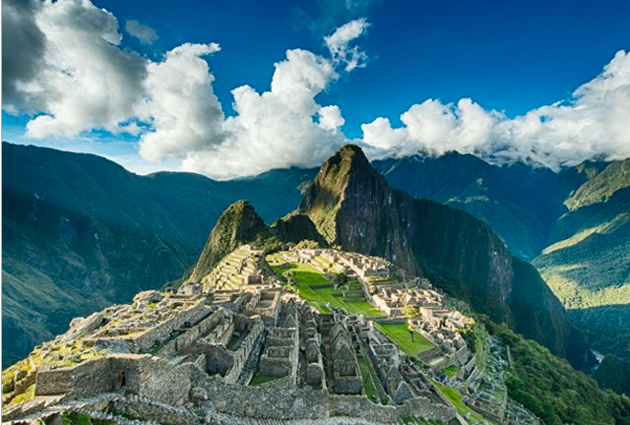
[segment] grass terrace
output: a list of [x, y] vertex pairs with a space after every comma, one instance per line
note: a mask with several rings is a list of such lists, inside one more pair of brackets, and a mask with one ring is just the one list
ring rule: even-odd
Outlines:
[[388, 402], [388, 398], [375, 370], [373, 368], [371, 363], [362, 350], [358, 358], [359, 365], [363, 381], [365, 393], [369, 400], [373, 402], [373, 403], [386, 405]]
[[450, 378], [451, 377], [458, 373], [460, 370], [460, 368], [454, 365], [451, 365], [442, 370], [442, 371], [446, 376]]
[[410, 332], [406, 323], [377, 323], [377, 325], [402, 351], [409, 356], [415, 356], [436, 347], [431, 342], [415, 331], [412, 340]]
[[251, 386], [255, 386], [274, 381], [280, 379], [281, 377], [262, 375], [255, 375], [251, 380], [249, 384]]
[[488, 423], [494, 425], [498, 425], [496, 422], [486, 418], [463, 403], [461, 394], [451, 387], [445, 386], [433, 381], [434, 385], [448, 398], [455, 407], [457, 411], [462, 417], [466, 417], [469, 424], [483, 424]]
[[366, 301], [364, 297], [350, 298], [344, 298], [341, 292], [335, 289], [323, 275], [320, 271], [309, 265], [300, 263], [291, 263], [286, 266], [276, 265], [271, 266], [275, 272], [281, 276], [287, 276], [287, 272], [293, 272], [292, 278], [297, 289], [298, 294], [310, 304], [322, 313], [328, 313], [331, 311], [327, 308], [327, 304], [334, 308], [341, 309], [351, 314], [362, 314], [368, 317], [382, 317], [385, 315]]

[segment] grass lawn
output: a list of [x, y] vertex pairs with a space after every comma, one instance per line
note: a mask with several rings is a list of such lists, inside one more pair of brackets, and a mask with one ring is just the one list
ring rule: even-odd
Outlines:
[[250, 382], [249, 386], [254, 386], [263, 384], [265, 383], [274, 381], [281, 378], [281, 377], [270, 376], [262, 375], [255, 375]]
[[367, 397], [373, 402], [377, 404], [387, 404], [388, 398], [377, 375], [362, 349], [362, 353], [358, 357], [361, 374], [363, 379], [364, 387]]
[[387, 323], [377, 323], [378, 327], [405, 353], [410, 356], [414, 356], [418, 354], [434, 348], [434, 345], [421, 335], [414, 331], [413, 341], [412, 341], [410, 332], [407, 328], [407, 323], [393, 323], [395, 324]]
[[446, 376], [450, 378], [451, 377], [458, 373], [460, 370], [460, 368], [454, 365], [451, 365], [441, 371], [446, 375]]
[[384, 314], [368, 303], [365, 299], [357, 298], [351, 300], [343, 298], [341, 292], [334, 289], [318, 270], [309, 265], [300, 263], [292, 263], [287, 267], [274, 267], [274, 271], [282, 273], [289, 271], [294, 273], [295, 286], [297, 287], [299, 295], [322, 313], [326, 313], [330, 310], [325, 306], [328, 302], [332, 307], [341, 309], [353, 314], [362, 314], [368, 317], [383, 317]]
[[497, 425], [497, 423], [491, 420], [484, 417], [475, 411], [464, 404], [461, 400], [462, 396], [454, 389], [450, 387], [442, 385], [432, 380], [436, 387], [452, 402], [456, 409], [459, 414], [463, 417], [470, 413], [470, 418], [483, 423], [484, 420], [493, 425]]

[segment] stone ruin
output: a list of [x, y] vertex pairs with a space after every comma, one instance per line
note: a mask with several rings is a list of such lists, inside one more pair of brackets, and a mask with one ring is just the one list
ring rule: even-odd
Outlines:
[[[347, 416], [377, 423], [392, 423], [413, 415], [448, 422], [456, 417], [455, 409], [432, 385], [423, 373], [395, 345], [372, 331], [369, 320], [338, 313], [322, 314], [296, 295], [285, 292], [259, 269], [260, 253], [243, 247], [224, 259], [214, 271], [200, 282], [188, 282], [176, 293], [149, 291], [137, 294], [132, 305], [111, 307], [84, 319], [73, 321], [70, 330], [55, 341], [84, 349], [78, 361], [70, 365], [59, 361], [58, 367], [43, 366], [31, 375], [35, 385], [34, 401], [3, 409], [3, 422], [50, 414], [68, 403], [84, 403], [97, 397], [109, 397], [129, 412], [140, 411], [146, 420], [161, 421], [156, 412], [169, 412], [172, 423], [191, 423], [191, 415], [201, 419], [223, 415], [229, 417], [283, 420], [302, 419], [318, 420], [340, 416]], [[391, 273], [391, 265], [383, 260], [325, 250], [290, 254], [300, 261], [328, 261], [326, 269], [350, 269], [358, 276], [378, 276], [384, 279]], [[375, 372], [376, 385], [381, 385], [390, 403], [374, 403], [366, 397], [360, 361], [368, 363]], [[52, 351], [41, 358], [44, 365], [52, 364], [46, 360]], [[409, 299], [419, 303], [420, 292]]]

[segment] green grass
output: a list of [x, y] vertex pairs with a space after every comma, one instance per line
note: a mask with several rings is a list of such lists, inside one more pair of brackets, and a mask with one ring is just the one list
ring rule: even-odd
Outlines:
[[451, 365], [441, 371], [449, 378], [451, 377], [458, 373], [460, 370], [460, 368], [454, 365]]
[[255, 375], [250, 382], [249, 386], [255, 386], [274, 381], [280, 379], [281, 377], [270, 376], [262, 375]]
[[480, 422], [487, 421], [491, 424], [496, 425], [496, 422], [490, 420], [484, 417], [474, 410], [467, 406], [461, 401], [462, 395], [457, 392], [456, 390], [451, 387], [445, 386], [433, 381], [434, 385], [448, 398], [455, 407], [458, 413], [463, 417], [470, 413], [470, 418]]
[[274, 271], [285, 274], [289, 271], [293, 273], [292, 279], [294, 279], [299, 295], [319, 311], [323, 313], [331, 312], [326, 306], [327, 302], [334, 308], [339, 308], [351, 314], [362, 314], [368, 317], [384, 317], [383, 313], [363, 299], [357, 298], [350, 300], [344, 299], [341, 292], [334, 289], [318, 270], [309, 265], [300, 263], [292, 263], [287, 267], [273, 267]]
[[365, 390], [367, 396], [372, 402], [386, 405], [388, 401], [388, 398], [375, 371], [370, 362], [363, 351], [359, 356], [358, 359]]
[[405, 353], [410, 356], [415, 356], [436, 347], [434, 345], [421, 335], [414, 331], [413, 341], [412, 341], [410, 332], [407, 327], [407, 323], [377, 323], [378, 327]]

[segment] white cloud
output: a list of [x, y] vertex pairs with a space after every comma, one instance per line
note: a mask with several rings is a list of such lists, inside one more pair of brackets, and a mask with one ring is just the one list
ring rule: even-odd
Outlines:
[[364, 134], [363, 141], [373, 158], [392, 156], [404, 156], [421, 152], [439, 155], [451, 150], [474, 154], [491, 161], [500, 162], [532, 159], [555, 170], [564, 165], [574, 165], [596, 156], [613, 159], [630, 157], [630, 60], [630, 54], [620, 50], [605, 68], [601, 75], [577, 89], [570, 101], [541, 107], [513, 119], [509, 119], [499, 112], [485, 110], [470, 99], [462, 99], [456, 105], [450, 104], [444, 105], [438, 100], [430, 100], [414, 105], [400, 117], [404, 126], [393, 129], [388, 119], [380, 118], [369, 124], [361, 125]]
[[336, 29], [333, 34], [323, 39], [331, 54], [333, 62], [345, 65], [345, 70], [349, 72], [356, 68], [366, 67], [367, 61], [367, 54], [357, 46], [350, 48], [349, 43], [365, 33], [370, 24], [364, 18], [351, 21]]
[[132, 36], [139, 40], [141, 43], [149, 45], [156, 41], [158, 37], [157, 34], [153, 28], [147, 25], [141, 23], [136, 20], [127, 20], [125, 26], [125, 31]]
[[186, 43], [168, 52], [161, 63], [148, 63], [148, 74], [144, 84], [147, 99], [137, 108], [139, 119], [150, 124], [150, 130], [141, 136], [140, 145], [140, 154], [146, 159], [152, 161], [162, 161], [169, 157], [183, 157], [189, 152], [207, 148], [222, 142], [224, 137], [223, 126], [224, 115], [220, 104], [212, 88], [213, 76], [209, 71], [208, 64], [201, 58], [220, 50], [219, 44], [190, 44]]
[[[208, 146], [206, 150], [189, 153], [183, 163], [184, 170], [199, 172], [218, 178], [229, 178], [237, 176], [257, 174], [270, 169], [292, 166], [316, 166], [346, 141], [337, 129], [343, 122], [339, 108], [335, 106], [322, 107], [315, 102], [314, 97], [327, 88], [338, 76], [329, 60], [307, 51], [297, 49], [287, 51], [286, 60], [278, 63], [272, 79], [271, 90], [260, 94], [247, 85], [233, 90], [235, 115], [225, 120], [226, 139], [219, 146]], [[319, 123], [314, 118], [319, 116]]]
[[[260, 93], [246, 84], [233, 90], [235, 116], [226, 118], [213, 89], [214, 76], [204, 58], [220, 50], [217, 44], [184, 44], [166, 53], [160, 62], [151, 61], [130, 50], [120, 48], [121, 36], [116, 18], [108, 11], [95, 7], [89, 0], [29, 1], [6, 0], [3, 4], [3, 109], [10, 113], [24, 113], [37, 115], [27, 124], [27, 136], [37, 139], [87, 137], [92, 130], [102, 129], [114, 135], [125, 133], [136, 136], [139, 143], [135, 146], [142, 158], [153, 161], [181, 162], [183, 168], [218, 178], [226, 178], [255, 174], [274, 168], [294, 166], [316, 166], [347, 140], [341, 130], [345, 122], [338, 105], [320, 105], [316, 96], [326, 91], [344, 73], [366, 65], [367, 55], [352, 43], [370, 27], [364, 19], [357, 19], [339, 27], [324, 39], [330, 55], [324, 56], [300, 49], [287, 50], [285, 60], [276, 64], [269, 90]], [[394, 128], [388, 118], [382, 117], [361, 126], [364, 139], [355, 141], [365, 146], [371, 158], [411, 155], [420, 152], [439, 154], [452, 150], [475, 154], [495, 162], [532, 159], [553, 168], [574, 164], [596, 156], [612, 159], [630, 157], [630, 54], [620, 51], [596, 78], [577, 89], [570, 100], [538, 108], [512, 120], [494, 110], [486, 110], [469, 98], [447, 105], [433, 98], [414, 105], [399, 117], [403, 125]], [[138, 163], [130, 160], [136, 151], [126, 154], [128, 163]]]
[[39, 138], [50, 136], [69, 136], [100, 127], [113, 133], [122, 132], [123, 127], [133, 114], [134, 106], [142, 94], [142, 82], [146, 76], [146, 63], [140, 56], [132, 52], [122, 50], [117, 46], [121, 39], [116, 18], [109, 12], [97, 8], [87, 1], [60, 0], [56, 2], [44, 2], [35, 16], [37, 27], [45, 36], [45, 47], [43, 55], [35, 64], [35, 77], [18, 85], [27, 104], [22, 106], [23, 110], [44, 113], [27, 123], [27, 133], [30, 137]]

